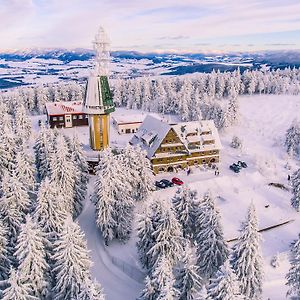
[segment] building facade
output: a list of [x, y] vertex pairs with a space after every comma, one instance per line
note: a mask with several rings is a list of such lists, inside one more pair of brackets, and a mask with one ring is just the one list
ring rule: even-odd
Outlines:
[[47, 120], [50, 127], [51, 128], [57, 127], [58, 128], [64, 127], [69, 128], [76, 126], [84, 126], [88, 125], [88, 117], [82, 110], [82, 102], [76, 101], [72, 101], [68, 102], [50, 102], [46, 103], [46, 108]]
[[154, 174], [161, 172], [171, 172], [193, 166], [214, 164], [220, 162], [220, 151], [222, 147], [220, 141], [218, 133], [213, 121], [208, 120], [189, 122], [183, 122], [171, 125], [161, 120], [155, 118], [151, 116], [147, 116], [143, 123], [130, 141], [130, 145], [139, 146], [147, 152], [147, 156], [151, 161]]

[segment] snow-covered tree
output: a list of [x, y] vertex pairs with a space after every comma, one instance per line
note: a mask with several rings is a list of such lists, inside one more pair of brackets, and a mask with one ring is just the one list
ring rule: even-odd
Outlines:
[[229, 261], [226, 261], [215, 274], [211, 279], [209, 285], [207, 289], [208, 296], [215, 300], [239, 300], [243, 299], [240, 293], [238, 281], [236, 276], [231, 268]]
[[197, 192], [192, 190], [188, 187], [178, 188], [172, 200], [176, 216], [178, 220], [182, 227], [183, 235], [185, 238], [192, 239], [194, 235], [195, 229], [194, 227], [195, 223], [196, 212], [197, 212], [199, 203], [197, 197]]
[[34, 148], [36, 165], [38, 172], [38, 173], [40, 180], [41, 180], [47, 176], [49, 176], [49, 171], [50, 157], [53, 152], [53, 141], [54, 139], [53, 132], [45, 127], [44, 123], [41, 124], [41, 125], [39, 134], [35, 142]]
[[8, 233], [8, 229], [7, 227], [1, 219], [0, 222], [0, 280], [4, 280], [8, 277], [10, 270], [11, 263], [9, 247]]
[[8, 227], [9, 231], [9, 235], [13, 244], [19, 231], [21, 224], [24, 220], [26, 215], [31, 209], [31, 201], [26, 190], [23, 185], [14, 173], [10, 173], [6, 172], [3, 177], [1, 187], [0, 212], [2, 218], [4, 222]]
[[297, 210], [295, 211], [299, 211], [300, 207], [300, 169], [299, 169], [292, 175], [291, 180], [292, 190], [293, 196], [291, 199], [291, 205]]
[[2, 300], [37, 300], [40, 299], [32, 295], [33, 292], [29, 283], [23, 282], [18, 273], [13, 269], [12, 268], [9, 279], [7, 281], [8, 286], [5, 288], [2, 294]]
[[83, 206], [83, 202], [86, 196], [87, 190], [87, 184], [89, 179], [88, 172], [88, 165], [86, 160], [80, 143], [77, 137], [70, 141], [70, 149], [72, 157], [72, 160], [75, 165], [77, 170], [75, 178], [74, 189], [74, 205], [73, 209], [74, 213], [74, 217], [76, 217], [81, 213]]
[[261, 299], [263, 279], [263, 266], [261, 253], [260, 246], [260, 235], [258, 231], [258, 222], [255, 208], [252, 203], [249, 208], [246, 220], [242, 225], [241, 232], [237, 243], [234, 247], [232, 255], [231, 263], [240, 284], [242, 294], [246, 296], [248, 300], [249, 299]]
[[42, 230], [46, 233], [49, 240], [53, 241], [57, 235], [62, 230], [66, 217], [67, 219], [68, 213], [64, 206], [63, 195], [58, 193], [55, 181], [51, 181], [46, 177], [41, 183], [38, 192], [37, 200], [37, 204], [33, 213], [34, 219]]
[[15, 120], [16, 130], [16, 134], [19, 139], [21, 144], [24, 144], [29, 138], [31, 134], [31, 127], [32, 129], [31, 121], [28, 115], [27, 114], [25, 107], [22, 105], [18, 105], [16, 108]]
[[87, 279], [82, 290], [76, 299], [79, 300], [105, 300], [104, 294], [102, 289], [101, 286], [96, 282], [91, 281], [93, 280]]
[[299, 149], [300, 145], [300, 125], [298, 121], [296, 120], [294, 120], [291, 125], [288, 129], [286, 133], [285, 139], [285, 143], [286, 149], [289, 155], [293, 156], [299, 154], [298, 151], [300, 151]]
[[172, 270], [172, 266], [169, 261], [169, 258], [166, 258], [163, 254], [159, 259], [150, 277], [146, 277], [144, 290], [142, 292], [140, 299], [145, 300], [173, 300], [177, 299], [178, 292], [175, 287], [175, 279]]
[[71, 158], [66, 141], [63, 136], [59, 134], [56, 139], [56, 142], [53, 153], [51, 154], [50, 159], [49, 166], [50, 180], [56, 183], [58, 193], [64, 195], [64, 205], [67, 212], [74, 213], [74, 198], [75, 178], [78, 171]]
[[205, 195], [203, 200], [200, 204], [198, 208], [198, 215], [196, 221], [196, 227], [197, 257], [197, 264], [199, 268], [199, 272], [202, 277], [207, 279], [211, 277], [226, 260], [228, 258], [229, 252], [228, 247], [225, 241], [219, 213], [215, 206], [215, 202], [209, 190]]
[[18, 273], [19, 277], [22, 282], [30, 284], [32, 290], [34, 295], [40, 299], [44, 298], [46, 295], [47, 280], [46, 273], [49, 267], [46, 261], [46, 252], [45, 247], [46, 241], [41, 230], [28, 214], [26, 217], [26, 223], [21, 225], [20, 233], [17, 240], [15, 256], [16, 256], [18, 263]]
[[122, 165], [121, 160], [117, 159], [112, 153], [110, 148], [106, 150], [102, 151], [100, 159], [101, 163], [99, 166], [97, 173], [97, 177], [95, 185], [95, 193], [94, 197], [96, 206], [96, 222], [105, 240], [106, 244], [115, 237], [123, 241], [129, 238], [131, 231], [131, 227], [133, 216], [133, 201], [130, 193], [132, 188], [126, 183], [126, 173]]
[[289, 286], [289, 289], [287, 293], [288, 296], [294, 296], [298, 298], [300, 298], [300, 238], [292, 243], [291, 248], [290, 262], [291, 266], [286, 277], [287, 281], [287, 285]]
[[149, 160], [146, 157], [145, 151], [142, 151], [140, 147], [127, 146], [124, 151], [122, 155], [122, 161], [126, 170], [128, 171], [128, 182], [130, 182], [134, 196], [138, 200], [144, 200], [150, 195], [153, 190], [153, 177]]
[[55, 275], [55, 284], [53, 288], [53, 300], [70, 299], [78, 299], [79, 296], [86, 287], [86, 282], [91, 280], [90, 270], [92, 263], [89, 256], [84, 235], [81, 231], [79, 225], [68, 218], [65, 223], [62, 232], [58, 234], [58, 239], [54, 242], [55, 252], [52, 258], [55, 264], [54, 265], [53, 271]]
[[237, 136], [233, 136], [230, 146], [233, 148], [237, 149], [241, 149], [242, 148], [242, 144], [243, 144], [241, 139]]
[[191, 247], [187, 244], [185, 248], [185, 253], [180, 266], [176, 275], [176, 284], [175, 286], [179, 293], [178, 300], [191, 300], [196, 299], [197, 294], [200, 287], [201, 287], [201, 283], [202, 279], [198, 274], [198, 269], [195, 263], [196, 260], [193, 252]]
[[36, 171], [34, 165], [33, 159], [24, 151], [21, 150], [16, 153], [15, 164], [15, 171], [16, 175], [21, 182], [27, 190], [34, 190], [36, 185]]
[[161, 256], [167, 257], [170, 261], [170, 265], [175, 265], [179, 261], [183, 254], [183, 245], [184, 241], [181, 226], [176, 218], [174, 213], [170, 206], [170, 203], [164, 202], [160, 199], [156, 199], [155, 201], [159, 201], [161, 203], [155, 206], [161, 206], [156, 214], [156, 220], [155, 229], [152, 234], [153, 239], [154, 243], [147, 253], [150, 257], [150, 268], [154, 267]]

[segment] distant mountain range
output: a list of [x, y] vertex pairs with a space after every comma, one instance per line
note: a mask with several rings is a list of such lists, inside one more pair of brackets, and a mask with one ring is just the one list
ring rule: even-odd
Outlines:
[[[214, 69], [222, 72], [227, 71], [232, 71], [240, 67], [241, 73], [246, 69], [253, 69], [259, 68], [263, 65], [271, 69], [291, 67], [300, 67], [300, 51], [271, 51], [252, 53], [228, 53], [224, 54], [190, 53], [183, 54], [167, 53], [142, 53], [134, 51], [115, 51], [111, 53], [112, 59], [112, 77], [127, 77], [170, 75], [178, 75], [199, 72], [210, 72]], [[33, 49], [31, 50], [0, 53], [0, 88], [6, 88], [26, 84], [55, 82], [63, 80], [75, 80], [82, 81], [87, 77], [93, 65], [94, 51], [86, 49], [76, 49], [72, 50], [60, 49]]]

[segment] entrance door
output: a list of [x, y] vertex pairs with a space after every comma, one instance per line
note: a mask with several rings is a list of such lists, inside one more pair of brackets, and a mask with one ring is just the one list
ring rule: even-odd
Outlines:
[[72, 127], [72, 115], [65, 115], [65, 127], [68, 128]]

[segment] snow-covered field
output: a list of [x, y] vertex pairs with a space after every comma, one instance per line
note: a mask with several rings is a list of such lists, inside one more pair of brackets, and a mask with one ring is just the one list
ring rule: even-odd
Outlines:
[[[293, 220], [288, 224], [262, 233], [262, 248], [265, 265], [265, 281], [263, 290], [263, 299], [281, 300], [286, 298], [285, 275], [289, 269], [288, 256], [289, 246], [293, 239], [298, 237], [300, 225], [300, 216], [290, 206], [291, 193], [268, 185], [272, 181], [288, 186], [287, 175], [299, 167], [299, 162], [289, 159], [285, 152], [282, 144], [285, 132], [295, 117], [299, 117], [300, 107], [300, 97], [283, 95], [277, 96], [240, 96], [241, 116], [239, 125], [225, 132], [220, 133], [223, 146], [220, 167], [220, 175], [216, 177], [213, 171], [196, 169], [188, 176], [183, 172], [176, 174], [187, 184], [198, 191], [200, 197], [209, 188], [216, 197], [216, 202], [221, 213], [225, 235], [228, 240], [237, 237], [240, 222], [244, 219], [247, 208], [252, 201], [255, 205], [259, 216], [260, 229], [286, 221]], [[134, 235], [126, 245], [115, 242], [106, 248], [95, 226], [93, 205], [88, 199], [88, 195], [83, 212], [79, 218], [79, 222], [86, 235], [94, 266], [92, 272], [104, 289], [108, 300], [135, 300], [143, 287], [143, 272], [140, 268], [135, 247], [136, 239]], [[236, 174], [229, 170], [229, 165], [239, 159], [246, 161], [249, 167]], [[176, 187], [154, 192], [153, 196], [169, 201], [175, 192]], [[112, 126], [112, 142], [125, 145], [131, 135], [119, 136]], [[243, 141], [243, 150], [237, 150], [230, 147], [230, 143], [233, 135], [239, 136]], [[83, 139], [87, 134], [87, 127], [74, 129], [62, 129], [69, 135], [76, 133]], [[275, 254], [279, 254], [279, 267], [273, 268], [270, 264], [271, 259]], [[172, 178], [175, 174], [158, 174], [157, 178]], [[93, 192], [94, 176], [91, 176], [89, 193]], [[143, 204], [139, 204], [136, 211], [143, 211]], [[288, 161], [292, 169], [288, 170], [285, 166]]]

